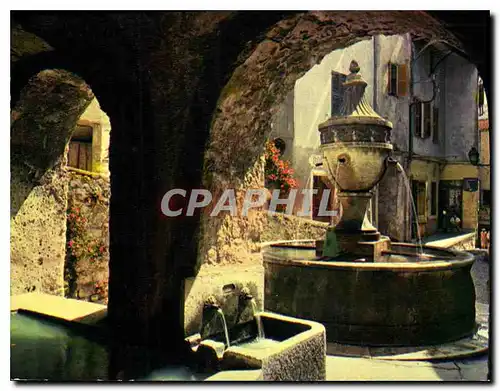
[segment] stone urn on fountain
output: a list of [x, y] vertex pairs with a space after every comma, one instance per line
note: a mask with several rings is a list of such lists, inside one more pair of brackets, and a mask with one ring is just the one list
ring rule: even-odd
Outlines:
[[320, 150], [323, 156], [323, 165], [327, 170], [330, 181], [336, 185], [338, 198], [342, 206], [342, 217], [335, 227], [329, 227], [324, 243], [318, 243], [318, 249], [325, 257], [356, 261], [376, 261], [380, 258], [381, 252], [390, 249], [390, 241], [388, 237], [382, 236], [369, 221], [366, 213], [368, 204], [372, 196], [372, 190], [384, 176], [387, 166], [395, 161], [390, 156], [393, 148], [390, 140], [391, 122], [379, 116], [367, 102], [364, 95], [367, 84], [359, 73], [360, 69], [356, 61], [352, 61], [349, 68], [350, 72], [344, 85], [344, 101], [340, 114], [319, 125], [321, 145]]

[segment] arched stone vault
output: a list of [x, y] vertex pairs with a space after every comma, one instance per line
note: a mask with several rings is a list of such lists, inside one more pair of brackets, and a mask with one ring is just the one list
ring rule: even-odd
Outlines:
[[[176, 12], [154, 13], [143, 12], [77, 13], [26, 12], [13, 14], [13, 18], [27, 31], [43, 38], [68, 65], [62, 68], [80, 75], [90, 86], [110, 119], [112, 127], [110, 153], [111, 187], [110, 228], [110, 282], [108, 315], [114, 336], [132, 344], [149, 344], [176, 351], [183, 338], [184, 278], [196, 275], [196, 265], [205, 260], [207, 233], [219, 223], [210, 223], [200, 232], [200, 216], [192, 218], [166, 218], [160, 214], [160, 202], [165, 192], [173, 188], [198, 188], [203, 185], [217, 189], [227, 186], [247, 187], [260, 182], [258, 162], [273, 104], [282, 100], [298, 78], [330, 51], [374, 34], [396, 34], [409, 32], [428, 38], [442, 38], [458, 50], [469, 52], [470, 43], [466, 47], [438, 22], [423, 12], [392, 12], [264, 12]], [[484, 79], [488, 91], [489, 80]], [[477, 56], [474, 62], [483, 61]]]

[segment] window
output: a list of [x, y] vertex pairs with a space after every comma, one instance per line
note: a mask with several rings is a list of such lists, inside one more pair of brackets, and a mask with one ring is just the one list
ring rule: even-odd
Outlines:
[[83, 125], [77, 125], [70, 140], [67, 161], [68, 166], [88, 171], [92, 171], [92, 137], [93, 129], [91, 126]]
[[483, 190], [481, 196], [482, 200], [481, 202], [482, 206], [491, 206], [491, 190]]
[[437, 193], [437, 182], [432, 182], [431, 185], [431, 215], [434, 216], [437, 214], [437, 204], [438, 200]]
[[332, 72], [331, 83], [331, 94], [332, 98], [331, 105], [331, 116], [337, 116], [341, 115], [342, 105], [343, 107], [344, 93], [344, 88], [343, 84], [346, 81], [347, 75], [340, 73], [336, 72]]
[[392, 96], [401, 97], [407, 95], [408, 85], [408, 64], [400, 64], [388, 63], [388, 94]]
[[421, 137], [422, 137], [422, 105], [420, 102], [416, 103], [412, 106], [413, 110], [412, 109], [413, 114], [414, 124], [414, 131], [416, 136]]
[[412, 113], [414, 128], [414, 135], [421, 138], [430, 138], [431, 136], [434, 143], [439, 143], [439, 108], [432, 103], [434, 102], [417, 102], [412, 107]]
[[398, 66], [395, 64], [390, 63], [389, 66], [389, 77], [388, 94], [390, 95], [397, 96], [397, 86]]
[[427, 102], [423, 103], [423, 138], [428, 138], [431, 136], [432, 130], [432, 112], [431, 107], [432, 107], [430, 102]]

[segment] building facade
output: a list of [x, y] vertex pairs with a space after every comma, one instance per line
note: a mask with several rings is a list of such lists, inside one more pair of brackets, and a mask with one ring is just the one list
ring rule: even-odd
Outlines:
[[478, 167], [470, 163], [468, 153], [473, 147], [479, 148], [480, 140], [478, 129], [478, 72], [474, 66], [439, 43], [430, 44], [412, 39], [411, 34], [400, 36], [376, 36], [330, 54], [297, 81], [295, 87], [277, 111], [272, 124], [271, 138], [279, 138], [285, 143], [284, 158], [291, 162], [301, 187], [317, 187], [322, 172], [309, 164], [311, 155], [318, 154], [319, 140], [318, 125], [336, 113], [341, 104], [341, 84], [348, 72], [349, 62], [354, 59], [360, 64], [360, 73], [367, 82], [366, 96], [376, 112], [393, 123], [391, 138], [394, 148], [394, 156], [404, 168], [406, 176], [395, 170], [388, 170], [384, 178], [375, 190], [369, 213], [371, 220], [381, 231], [395, 240], [406, 241], [449, 228], [449, 216], [456, 215], [460, 218], [460, 229], [477, 229], [479, 196], [478, 181], [480, 174]]
[[478, 125], [479, 137], [480, 141], [479, 156], [480, 192], [479, 225], [479, 229], [485, 228], [488, 232], [490, 230], [491, 204], [492, 200], [491, 196], [490, 173], [490, 129], [488, 113], [488, 107], [483, 85], [481, 80], [479, 81], [478, 102], [478, 112], [479, 118]]
[[96, 98], [94, 98], [79, 119], [75, 130], [72, 135], [68, 148], [67, 166], [90, 172], [98, 173], [109, 176], [109, 150], [111, 126], [109, 117], [102, 111]]

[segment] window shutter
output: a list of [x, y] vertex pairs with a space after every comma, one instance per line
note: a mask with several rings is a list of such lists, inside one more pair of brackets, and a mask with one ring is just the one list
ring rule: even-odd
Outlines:
[[479, 85], [479, 89], [478, 94], [479, 92], [478, 100], [479, 106], [483, 106], [484, 104], [484, 85], [482, 83]]
[[434, 106], [433, 109], [433, 141], [434, 143], [438, 143], [439, 141], [439, 108]]
[[414, 127], [414, 135], [420, 137], [422, 137], [422, 103], [418, 102], [411, 107], [413, 107]]
[[430, 102], [427, 102], [423, 104], [423, 116], [424, 120], [423, 126], [424, 124], [423, 134], [423, 138], [427, 138], [431, 136], [431, 125], [432, 127], [431, 118], [431, 110], [432, 108]]
[[71, 141], [69, 145], [68, 156], [68, 161], [67, 166], [78, 168], [79, 147], [79, 142], [75, 142]]
[[407, 95], [408, 87], [408, 68], [407, 64], [401, 64], [397, 66], [397, 96], [405, 96]]
[[395, 64], [389, 63], [388, 66], [388, 94], [390, 95], [397, 96], [397, 86], [398, 70], [398, 66]]
[[484, 87], [483, 83], [481, 83], [479, 84], [478, 93], [478, 101], [479, 115], [483, 115], [484, 113]]
[[339, 116], [341, 112], [342, 107], [344, 98], [344, 88], [343, 84], [346, 80], [346, 75], [336, 72], [332, 72], [331, 89], [331, 94], [332, 98], [331, 105], [331, 116]]

